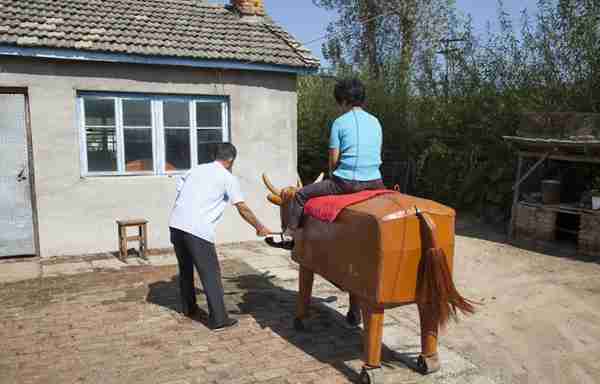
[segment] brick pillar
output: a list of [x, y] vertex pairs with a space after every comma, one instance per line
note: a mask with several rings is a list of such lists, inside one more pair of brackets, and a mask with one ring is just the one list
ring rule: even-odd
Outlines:
[[592, 256], [600, 256], [600, 215], [582, 214], [578, 241], [578, 251], [582, 254]]
[[556, 235], [557, 213], [551, 211], [545, 210], [542, 208], [538, 208], [536, 214], [537, 227], [536, 236], [538, 240], [548, 241], [552, 241], [556, 239]]
[[526, 206], [527, 205], [518, 204], [516, 209], [515, 234], [518, 238], [523, 238], [532, 240], [551, 241], [555, 240], [555, 233], [557, 213], [542, 208]]
[[247, 16], [264, 16], [265, 12], [263, 0], [232, 0], [231, 2], [232, 6], [238, 10], [242, 15]]
[[519, 204], [518, 203], [515, 212], [516, 216], [515, 221], [515, 236], [518, 238], [533, 239], [535, 236], [535, 208]]

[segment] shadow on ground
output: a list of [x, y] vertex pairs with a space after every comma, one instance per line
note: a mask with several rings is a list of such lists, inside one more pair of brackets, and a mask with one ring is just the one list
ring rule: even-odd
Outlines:
[[[222, 264], [226, 304], [229, 312], [235, 315], [250, 315], [261, 328], [271, 330], [283, 339], [320, 362], [332, 366], [351, 381], [358, 382], [359, 372], [356, 367], [347, 363], [362, 359], [362, 328], [354, 328], [347, 325], [344, 316], [326, 304], [335, 302], [337, 297], [320, 298], [313, 295], [310, 317], [308, 321], [309, 330], [302, 332], [296, 331], [293, 326], [298, 291], [283, 288], [275, 283], [275, 277], [257, 271], [243, 262], [228, 260]], [[146, 301], [180, 312], [178, 284], [178, 276], [173, 276], [170, 281], [163, 281], [150, 284]], [[407, 370], [407, 366], [398, 360], [416, 360], [416, 354], [408, 353], [397, 353], [384, 346], [382, 352], [382, 365], [387, 368]], [[200, 322], [206, 317], [207, 307], [203, 291], [197, 290], [197, 301], [203, 312]], [[420, 346], [410, 346], [410, 350], [418, 350]]]
[[[175, 312], [182, 313], [182, 308], [179, 293], [179, 280], [178, 275], [172, 276], [170, 281], [161, 281], [149, 284], [149, 289], [146, 298], [146, 302], [147, 302], [163, 307]], [[196, 283], [196, 293], [199, 306], [199, 310], [191, 316], [191, 319], [199, 322], [208, 328], [209, 324], [208, 311], [203, 290], [198, 288]], [[240, 312], [238, 311], [229, 311], [232, 312]]]

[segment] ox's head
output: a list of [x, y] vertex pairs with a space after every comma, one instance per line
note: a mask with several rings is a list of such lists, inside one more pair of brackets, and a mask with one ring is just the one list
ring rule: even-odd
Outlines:
[[[274, 186], [271, 182], [265, 172], [262, 176], [265, 185], [270, 192], [267, 196], [267, 200], [273, 204], [280, 207], [280, 212], [282, 228], [287, 228], [287, 208], [290, 201], [294, 198], [297, 191], [304, 186], [303, 185], [299, 177], [296, 186], [291, 186], [280, 189]], [[319, 177], [315, 181], [315, 183], [321, 181], [325, 175], [322, 172]]]

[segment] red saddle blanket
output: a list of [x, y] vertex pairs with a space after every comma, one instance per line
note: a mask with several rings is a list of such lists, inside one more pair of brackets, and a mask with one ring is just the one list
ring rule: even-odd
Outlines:
[[347, 207], [375, 197], [381, 195], [396, 192], [392, 190], [366, 190], [360, 192], [349, 194], [323, 196], [310, 199], [305, 205], [304, 210], [304, 215], [309, 215], [317, 219], [330, 223], [334, 221], [342, 210]]

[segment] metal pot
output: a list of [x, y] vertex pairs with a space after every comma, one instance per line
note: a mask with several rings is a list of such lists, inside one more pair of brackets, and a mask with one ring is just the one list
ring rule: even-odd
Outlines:
[[558, 180], [542, 180], [542, 200], [544, 204], [553, 205], [560, 204], [561, 186], [561, 182]]

